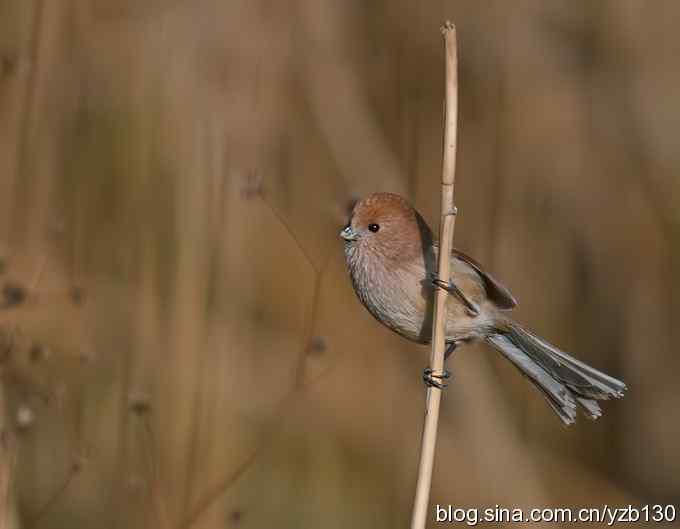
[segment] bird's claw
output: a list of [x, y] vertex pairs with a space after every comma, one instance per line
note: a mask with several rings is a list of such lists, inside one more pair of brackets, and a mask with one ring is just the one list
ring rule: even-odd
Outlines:
[[449, 343], [448, 342], [446, 349], [445, 348], [444, 360], [446, 361], [452, 353], [456, 350], [457, 346], [457, 342], [453, 341]]
[[435, 379], [444, 380], [448, 380], [451, 376], [448, 370], [444, 370], [441, 374], [437, 373], [436, 375], [430, 367], [424, 369], [423, 374], [423, 381], [427, 387], [434, 387], [442, 390], [448, 386], [445, 382], [441, 382]]
[[468, 314], [473, 317], [478, 316], [480, 312], [479, 306], [468, 298], [457, 286], [451, 279], [447, 282], [440, 279], [434, 274], [432, 274], [432, 284], [436, 287], [442, 289], [458, 298], [465, 306]]

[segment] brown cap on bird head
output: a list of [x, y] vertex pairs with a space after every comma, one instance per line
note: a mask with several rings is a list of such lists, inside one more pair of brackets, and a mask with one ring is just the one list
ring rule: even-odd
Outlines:
[[407, 260], [412, 257], [423, 254], [424, 249], [432, 245], [432, 236], [431, 231], [417, 211], [403, 198], [395, 194], [389, 193], [375, 193], [356, 203], [349, 224], [340, 232], [340, 236], [349, 244], [355, 244], [363, 251], [369, 251], [378, 253], [384, 258], [395, 262]]

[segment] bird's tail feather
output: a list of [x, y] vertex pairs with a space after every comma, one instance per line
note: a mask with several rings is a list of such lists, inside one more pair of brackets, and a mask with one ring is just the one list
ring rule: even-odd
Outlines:
[[596, 419], [603, 413], [597, 401], [622, 397], [626, 387], [624, 383], [581, 362], [522, 328], [512, 321], [503, 332], [488, 336], [487, 341], [510, 361], [541, 390], [551, 407], [566, 425], [575, 422], [578, 404], [590, 419]]

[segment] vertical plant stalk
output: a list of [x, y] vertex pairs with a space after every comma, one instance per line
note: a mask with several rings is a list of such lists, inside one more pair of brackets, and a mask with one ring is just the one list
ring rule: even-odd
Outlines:
[[[5, 428], [2, 418], [0, 416], [0, 529], [10, 529], [15, 526], [13, 514], [14, 508], [12, 504], [12, 493], [11, 491], [16, 461], [16, 448], [14, 445], [13, 439]], [[0, 410], [0, 414], [4, 413], [5, 402], [0, 394], [0, 404], [3, 408]]]
[[[443, 157], [442, 176], [441, 209], [438, 266], [438, 277], [444, 280], [449, 278], [451, 249], [457, 211], [453, 201], [454, 193], [457, 140], [457, 119], [458, 107], [457, 94], [458, 90], [456, 28], [448, 20], [442, 28], [445, 45], [446, 72]], [[441, 388], [430, 387], [427, 391], [425, 419], [422, 439], [418, 478], [412, 518], [411, 529], [424, 529], [426, 524], [436, 442], [441, 396]], [[444, 366], [446, 304], [447, 293], [441, 289], [435, 289], [434, 320], [430, 366], [434, 374], [442, 374]]]

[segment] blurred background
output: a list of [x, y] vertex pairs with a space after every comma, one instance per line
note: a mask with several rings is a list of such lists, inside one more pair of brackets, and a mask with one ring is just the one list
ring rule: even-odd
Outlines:
[[605, 403], [602, 419], [565, 428], [534, 389], [505, 361], [484, 346], [463, 348], [451, 362], [455, 380], [445, 392], [431, 502], [466, 507], [598, 506], [676, 502], [680, 496], [680, 404], [678, 343], [680, 339], [680, 192], [679, 3], [674, 1], [360, 1], [0, 0], [0, 528], [369, 528], [406, 527], [410, 519], [424, 408], [422, 374], [430, 350], [405, 342], [377, 324], [353, 296], [338, 235], [354, 199], [381, 189], [405, 194], [434, 226], [438, 222], [444, 60], [440, 26], [447, 18], [458, 24], [461, 81], [456, 246], [476, 257], [520, 299], [515, 317], [539, 334], [629, 384], [626, 399]]

